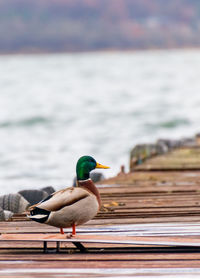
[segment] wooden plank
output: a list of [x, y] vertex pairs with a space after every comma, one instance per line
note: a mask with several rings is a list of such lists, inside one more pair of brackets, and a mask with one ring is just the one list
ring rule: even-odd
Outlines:
[[37, 269], [39, 268], [29, 269], [25, 268], [25, 269], [20, 268], [13, 270], [12, 269], [4, 271], [5, 270], [0, 270], [0, 277], [6, 278], [13, 278], [14, 276], [22, 278], [53, 278], [84, 278], [99, 278], [104, 277], [108, 278], [119, 277], [136, 277], [140, 276], [140, 277], [144, 276], [148, 278], [154, 278], [160, 276], [173, 276], [173, 278], [180, 278], [184, 276], [190, 276], [187, 278], [198, 278], [194, 275], [200, 275], [200, 269], [197, 267], [191, 267], [193, 268], [188, 267], [183, 269], [178, 267], [169, 268], [165, 267], [159, 268], [144, 267], [136, 268], [132, 267], [124, 269], [118, 267], [114, 268], [95, 268], [93, 265], [93, 268], [83, 268], [77, 267], [76, 269], [72, 268], [57, 268], [51, 269], [51, 273], [48, 268]]
[[[101, 193], [106, 192], [106, 191], [110, 193], [109, 187], [113, 188], [117, 187], [120, 192], [120, 186], [128, 185], [126, 188], [130, 187], [130, 186], [137, 189], [137, 186], [142, 186], [141, 189], [145, 186], [163, 186], [164, 190], [168, 186], [179, 186], [182, 191], [185, 189], [187, 192], [189, 186], [198, 186], [200, 179], [200, 170], [194, 171], [184, 171], [180, 170], [176, 171], [168, 171], [156, 170], [158, 171], [145, 170], [144, 172], [135, 170], [134, 172], [130, 173], [123, 174], [112, 178], [107, 179], [98, 183]], [[182, 187], [180, 186], [184, 186], [183, 190]], [[154, 190], [156, 189], [151, 188]]]
[[[123, 260], [144, 260], [142, 261], [151, 260], [189, 260], [191, 261], [196, 260], [200, 260], [200, 252], [192, 253], [161, 253], [163, 252], [151, 253], [147, 252], [143, 253], [133, 253], [129, 252], [125, 253], [120, 253], [116, 252], [111, 255], [108, 253], [103, 253], [103, 259], [102, 257], [102, 253], [86, 253], [83, 258], [83, 255], [79, 253], [74, 254], [64, 253], [45, 254], [45, 261], [49, 261], [50, 263], [53, 261], [63, 261], [61, 262], [68, 261], [104, 261], [112, 259], [113, 261]], [[44, 260], [43, 254], [36, 253], [29, 254], [20, 254], [20, 261], [35, 261], [39, 262]], [[10, 254], [8, 255], [0, 255], [0, 261], [16, 261], [16, 255]]]
[[163, 170], [161, 171], [168, 170], [199, 170], [200, 168], [200, 148], [178, 148], [180, 149], [175, 149], [168, 153], [161, 155], [153, 157], [145, 161], [143, 164], [135, 166], [134, 169], [137, 170], [143, 171], [148, 170]]
[[173, 237], [161, 236], [149, 237], [141, 236], [143, 237], [135, 236], [129, 236], [119, 235], [117, 236], [113, 234], [109, 235], [77, 235], [73, 237], [69, 238], [65, 235], [57, 234], [2, 234], [0, 237], [0, 241], [7, 241], [16, 242], [20, 241], [27, 242], [56, 242], [58, 241], [74, 243], [74, 242], [83, 243], [92, 243], [115, 244], [133, 245], [137, 245], [165, 246], [183, 246], [196, 247], [200, 247], [200, 240], [196, 237], [190, 237], [186, 236], [182, 237]]
[[[128, 234], [135, 235], [139, 233], [143, 235], [145, 234], [164, 233], [165, 235], [179, 232], [190, 234], [195, 233], [200, 233], [200, 222], [191, 223], [191, 222], [185, 223], [187, 222], [177, 223], [157, 223], [135, 224], [130, 224], [116, 225], [95, 225], [89, 226], [84, 225], [77, 228], [77, 234], [96, 234], [94, 235], [101, 234], [99, 235], [110, 233], [119, 233], [127, 235]], [[29, 223], [26, 231], [25, 228], [26, 222], [20, 222], [20, 230], [19, 228], [14, 231], [15, 235], [17, 233], [23, 234], [24, 233], [32, 233], [33, 230], [36, 235], [36, 229], [38, 225], [42, 228], [46, 228], [45, 233], [58, 233], [57, 229], [50, 226], [46, 226], [32, 222]], [[12, 226], [7, 226], [8, 223], [10, 225], [11, 222], [4, 222], [4, 228], [1, 233], [6, 231], [6, 233], [11, 233], [9, 228]], [[66, 233], [72, 231], [69, 229], [63, 229]], [[17, 222], [12, 225], [14, 229]]]
[[[27, 268], [29, 273], [31, 269], [34, 273], [34, 270], [43, 271], [41, 270], [46, 269], [47, 278], [51, 277], [53, 273], [58, 275], [58, 269], [72, 269], [87, 268], [91, 269], [96, 268], [100, 268], [104, 269], [104, 273], [102, 270], [102, 275], [106, 273], [106, 269], [116, 268], [120, 269], [135, 268], [139, 269], [142, 268], [161, 268], [159, 269], [166, 268], [199, 268], [200, 264], [200, 260], [195, 260], [191, 261], [187, 260], [176, 261], [172, 260], [158, 260], [154, 261], [150, 260], [148, 261], [136, 260], [138, 261], [130, 260], [123, 260], [125, 261], [113, 260], [111, 259], [106, 261], [102, 259], [98, 261], [71, 261], [67, 262], [59, 261], [43, 261], [37, 262], [39, 261], [27, 262], [15, 262], [11, 264], [5, 261], [5, 262], [0, 263], [0, 270], [5, 270], [12, 269], [16, 270], [14, 271], [15, 277], [21, 269], [25, 269], [26, 273], [25, 276], [27, 279]], [[81, 274], [78, 275], [82, 278]], [[77, 269], [76, 273], [79, 271]]]

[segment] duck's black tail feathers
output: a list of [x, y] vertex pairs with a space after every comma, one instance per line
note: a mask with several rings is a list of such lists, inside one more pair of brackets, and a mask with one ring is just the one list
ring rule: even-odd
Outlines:
[[35, 207], [34, 209], [30, 211], [30, 215], [27, 216], [34, 221], [41, 223], [45, 223], [47, 220], [49, 216], [50, 212], [50, 211], [44, 209], [38, 208], [40, 207]]

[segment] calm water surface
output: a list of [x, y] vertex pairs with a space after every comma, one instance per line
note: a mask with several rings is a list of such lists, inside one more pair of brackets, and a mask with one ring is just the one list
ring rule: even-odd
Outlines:
[[0, 56], [0, 194], [14, 192], [26, 188], [39, 188], [48, 185], [52, 185], [57, 189], [66, 185], [71, 185], [75, 172], [76, 161], [81, 156], [87, 154], [94, 156], [100, 163], [109, 165], [112, 169], [103, 171], [106, 177], [114, 176], [119, 170], [121, 164], [125, 164], [128, 171], [129, 152], [135, 144], [140, 143], [152, 142], [162, 137], [178, 138], [183, 136], [191, 136], [200, 131], [199, 123], [200, 119], [200, 51], [179, 51], [163, 51], [100, 53], [38, 55], [16, 55]]

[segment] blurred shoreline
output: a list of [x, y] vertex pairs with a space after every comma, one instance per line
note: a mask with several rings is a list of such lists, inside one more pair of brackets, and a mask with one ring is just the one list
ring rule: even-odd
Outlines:
[[186, 47], [177, 47], [157, 48], [155, 47], [143, 49], [139, 48], [138, 49], [134, 48], [128, 49], [110, 49], [110, 48], [91, 50], [70, 50], [62, 51], [34, 50], [31, 51], [29, 50], [9, 52], [4, 52], [0, 51], [0, 56], [19, 55], [47, 55], [72, 54], [95, 54], [106, 53], [110, 54], [115, 53], [128, 53], [147, 52], [163, 52], [170, 51], [168, 52], [179, 51], [198, 51], [200, 50], [200, 46], [195, 47], [193, 46], [190, 46]]

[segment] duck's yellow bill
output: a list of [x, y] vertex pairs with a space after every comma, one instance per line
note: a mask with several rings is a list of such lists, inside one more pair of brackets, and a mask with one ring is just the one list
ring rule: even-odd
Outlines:
[[110, 167], [102, 165], [103, 164], [96, 163], [96, 168], [100, 168], [105, 169], [111, 168]]

